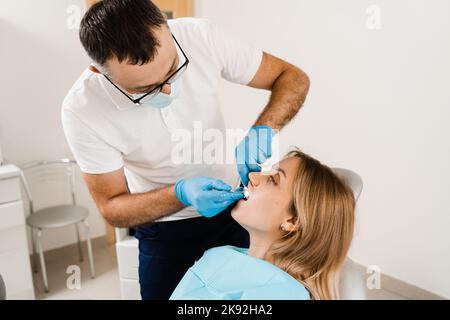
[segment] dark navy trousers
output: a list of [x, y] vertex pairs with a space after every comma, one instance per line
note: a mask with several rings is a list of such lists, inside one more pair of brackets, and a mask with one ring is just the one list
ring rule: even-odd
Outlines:
[[139, 277], [141, 297], [145, 300], [167, 300], [170, 296], [186, 272], [203, 254], [207, 249], [219, 246], [230, 245], [245, 248], [249, 248], [249, 233], [243, 228], [231, 217], [230, 208], [213, 217], [209, 218], [200, 217], [174, 221], [158, 222], [145, 226], [136, 227], [135, 235], [139, 242]]

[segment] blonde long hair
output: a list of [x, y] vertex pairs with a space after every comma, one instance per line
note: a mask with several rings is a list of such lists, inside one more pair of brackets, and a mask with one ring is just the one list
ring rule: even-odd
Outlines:
[[297, 149], [288, 153], [285, 157], [298, 157], [301, 161], [294, 182], [293, 197], [290, 209], [294, 215], [298, 229], [290, 232], [273, 245], [269, 253], [272, 257], [273, 263], [288, 273], [304, 285], [309, 291], [313, 299], [327, 300], [332, 299], [339, 299], [339, 281], [340, 273], [353, 237], [355, 201], [353, 194], [349, 187], [336, 176], [331, 169], [308, 155]]

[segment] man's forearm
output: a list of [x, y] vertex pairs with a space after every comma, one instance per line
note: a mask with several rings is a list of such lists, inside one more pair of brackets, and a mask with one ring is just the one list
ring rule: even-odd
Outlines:
[[297, 113], [305, 101], [309, 88], [309, 78], [304, 72], [297, 68], [292, 66], [292, 67], [283, 72], [274, 83], [272, 89], [272, 93], [269, 102], [255, 123], [255, 125], [266, 125], [279, 130], [283, 128]]
[[131, 227], [150, 223], [155, 220], [174, 213], [185, 207], [176, 197], [172, 186], [167, 187], [143, 193], [132, 194], [128, 193], [119, 195], [109, 200], [101, 209], [103, 215], [108, 222], [114, 226], [119, 227]]

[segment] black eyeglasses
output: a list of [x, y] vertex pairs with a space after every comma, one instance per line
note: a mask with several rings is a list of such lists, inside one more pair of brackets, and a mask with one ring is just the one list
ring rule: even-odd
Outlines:
[[189, 63], [189, 60], [184, 51], [181, 47], [173, 34], [172, 33], [172, 37], [182, 53], [186, 61], [175, 71], [162, 83], [147, 93], [137, 99], [133, 99], [130, 95], [125, 92], [104, 74], [103, 74], [106, 79], [117, 89], [123, 94], [132, 102], [137, 105], [140, 105], [142, 100], [145, 98], [151, 99], [155, 96], [160, 93], [164, 85], [173, 83], [180, 78], [180, 77], [186, 70]]

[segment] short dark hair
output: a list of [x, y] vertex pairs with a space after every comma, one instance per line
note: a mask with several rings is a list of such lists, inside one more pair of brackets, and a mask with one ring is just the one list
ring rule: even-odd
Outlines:
[[84, 48], [91, 59], [98, 64], [103, 65], [111, 58], [116, 57], [119, 62], [127, 60], [134, 65], [141, 65], [152, 61], [160, 44], [153, 31], [154, 27], [160, 27], [167, 22], [164, 16], [158, 7], [149, 0], [103, 0], [93, 5], [86, 13], [81, 21], [79, 34], [80, 40]]

